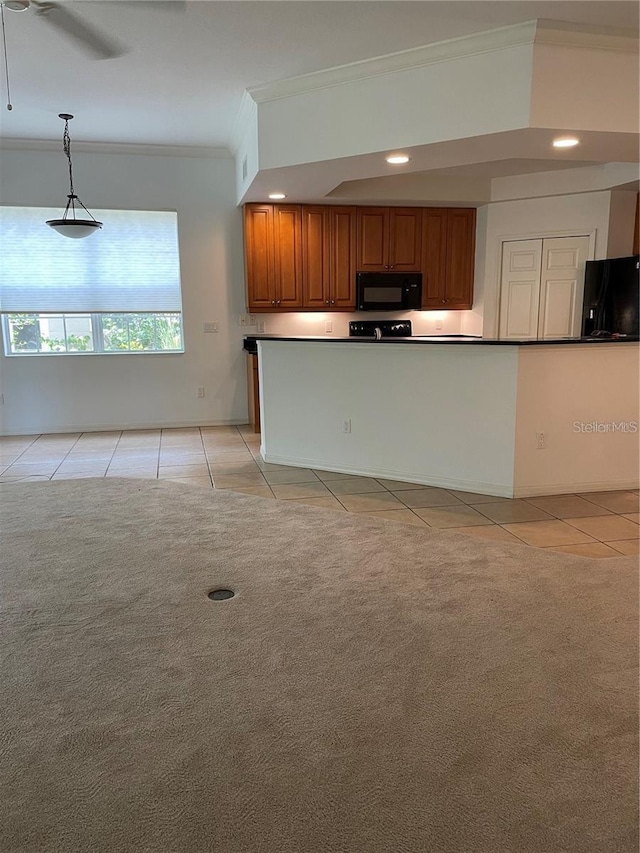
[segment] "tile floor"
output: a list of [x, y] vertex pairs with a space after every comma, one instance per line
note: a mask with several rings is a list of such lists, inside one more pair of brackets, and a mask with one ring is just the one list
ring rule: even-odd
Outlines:
[[95, 433], [49, 434], [0, 438], [0, 482], [101, 477], [156, 478], [231, 491], [384, 518], [392, 521], [449, 530], [483, 538], [513, 542], [596, 558], [637, 554], [640, 529], [639, 498], [638, 490], [541, 497], [513, 500], [394, 481], [288, 467], [264, 462], [259, 455], [260, 438], [248, 427], [211, 427], [207, 428], [119, 431]]

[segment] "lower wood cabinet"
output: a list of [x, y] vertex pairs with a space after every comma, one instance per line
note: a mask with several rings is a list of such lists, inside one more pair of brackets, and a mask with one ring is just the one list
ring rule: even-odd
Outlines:
[[423, 309], [442, 310], [456, 310], [471, 309], [473, 300], [476, 209], [448, 209], [424, 208], [423, 213], [422, 266], [423, 278]]
[[253, 427], [255, 433], [260, 433], [260, 409], [259, 386], [258, 359], [258, 354], [247, 353], [247, 376], [248, 402], [249, 422]]

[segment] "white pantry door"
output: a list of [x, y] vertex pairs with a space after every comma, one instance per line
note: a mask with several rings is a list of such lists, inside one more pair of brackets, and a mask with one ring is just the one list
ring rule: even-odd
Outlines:
[[499, 332], [499, 339], [536, 339], [538, 335], [538, 323], [542, 254], [542, 239], [503, 242]]
[[544, 239], [543, 249], [538, 330], [538, 339], [580, 336], [581, 329], [585, 268], [589, 247], [589, 237], [583, 236]]
[[499, 331], [499, 339], [543, 339], [580, 336], [585, 264], [589, 249], [589, 237], [579, 236], [503, 242]]

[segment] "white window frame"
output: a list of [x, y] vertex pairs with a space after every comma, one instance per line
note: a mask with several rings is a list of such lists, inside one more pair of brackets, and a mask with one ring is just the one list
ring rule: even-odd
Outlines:
[[[88, 312], [81, 314], [90, 318], [93, 349], [85, 351], [79, 350], [50, 351], [34, 350], [15, 351], [11, 349], [11, 336], [9, 319], [11, 314], [1, 314], [1, 321], [5, 356], [9, 358], [77, 356], [177, 355], [185, 353], [184, 340], [183, 317], [182, 312], [112, 312], [121, 316], [133, 316], [138, 317], [144, 313], [154, 317], [174, 316], [179, 320], [181, 347], [174, 349], [104, 349], [104, 330], [102, 322], [103, 313]], [[74, 313], [64, 312], [16, 312], [38, 317], [45, 317], [49, 316], [62, 317], [65, 324], [65, 346], [68, 345], [66, 326], [66, 317], [73, 317]]]

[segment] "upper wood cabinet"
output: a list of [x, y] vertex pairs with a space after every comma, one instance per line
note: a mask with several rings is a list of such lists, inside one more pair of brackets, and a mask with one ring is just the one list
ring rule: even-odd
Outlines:
[[302, 210], [300, 205], [247, 204], [245, 208], [245, 253], [247, 288], [247, 307], [252, 311], [297, 309], [302, 307]]
[[357, 271], [421, 271], [422, 208], [358, 207], [357, 212]]
[[245, 248], [248, 310], [257, 312], [297, 310], [354, 311], [356, 271], [423, 272], [423, 309], [466, 309], [472, 306], [475, 238], [475, 209], [368, 207], [316, 205], [258, 204], [245, 205]]
[[345, 310], [355, 310], [356, 236], [356, 207], [329, 206], [319, 205], [302, 207], [303, 301], [303, 308], [328, 311]]
[[323, 311], [354, 311], [356, 306], [356, 207], [330, 207], [326, 205], [303, 205], [302, 210], [302, 301], [303, 307]]
[[475, 209], [448, 209], [426, 208], [423, 213], [422, 248], [423, 296], [422, 304], [424, 309], [454, 310], [471, 309], [473, 300], [474, 258], [475, 246]]
[[244, 215], [245, 258], [247, 293], [247, 307], [254, 310], [271, 309], [275, 306], [274, 238], [273, 223], [273, 205], [248, 204], [245, 208]]

